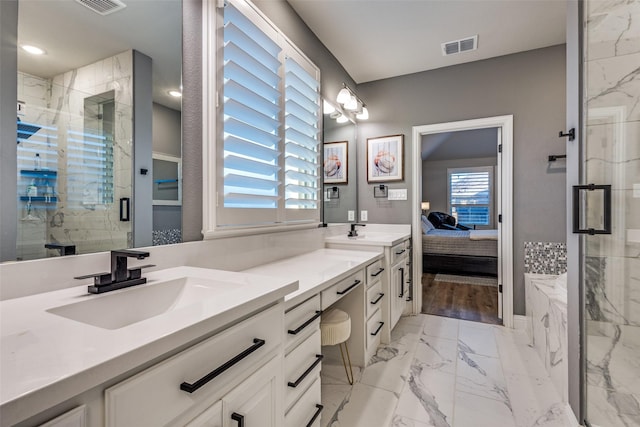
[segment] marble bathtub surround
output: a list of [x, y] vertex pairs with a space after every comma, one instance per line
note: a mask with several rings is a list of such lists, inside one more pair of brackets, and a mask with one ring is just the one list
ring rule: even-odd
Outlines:
[[379, 348], [370, 365], [362, 373], [356, 385], [341, 398], [328, 385], [323, 387], [323, 401], [330, 402], [330, 409], [323, 413], [322, 426], [343, 427], [467, 427], [471, 426], [502, 427], [551, 427], [572, 426], [564, 404], [534, 349], [529, 346], [526, 331], [507, 329], [501, 326], [481, 324], [461, 320], [421, 314], [402, 318], [393, 332], [391, 344]]

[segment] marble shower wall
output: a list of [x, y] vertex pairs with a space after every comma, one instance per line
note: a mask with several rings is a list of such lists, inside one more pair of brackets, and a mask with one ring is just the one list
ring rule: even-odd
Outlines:
[[[587, 237], [584, 257], [587, 334], [587, 419], [592, 425], [601, 427], [640, 426], [640, 334], [640, 0], [625, 1], [615, 0], [600, 1], [588, 0], [585, 4], [586, 15], [584, 80], [585, 86], [586, 135], [584, 144], [585, 172], [586, 183], [612, 184], [612, 235]], [[588, 209], [589, 221], [596, 224], [600, 219], [598, 209]]]
[[[31, 150], [43, 150], [41, 135], [47, 135], [49, 151], [43, 157], [43, 165], [57, 172], [54, 189], [57, 202], [47, 204], [45, 209], [35, 209], [39, 221], [22, 221], [22, 229], [29, 227], [38, 231], [37, 237], [33, 232], [19, 244], [19, 254], [24, 259], [44, 257], [44, 242], [74, 243], [78, 253], [96, 252], [118, 247], [131, 247], [131, 222], [120, 222], [119, 217], [119, 198], [132, 196], [133, 74], [133, 51], [127, 51], [117, 55], [54, 77], [50, 80], [19, 74], [19, 99], [26, 102], [26, 113], [43, 128], [23, 146], [40, 142], [40, 148], [36, 147]], [[114, 100], [114, 127], [112, 135], [103, 135], [96, 111], [91, 114], [90, 99], [101, 98]], [[103, 164], [107, 177], [103, 178], [96, 174]], [[29, 152], [25, 161], [33, 162], [33, 152]], [[102, 178], [108, 183], [104, 187], [100, 183]], [[28, 253], [26, 245], [34, 249]], [[26, 248], [20, 252], [20, 245]]]

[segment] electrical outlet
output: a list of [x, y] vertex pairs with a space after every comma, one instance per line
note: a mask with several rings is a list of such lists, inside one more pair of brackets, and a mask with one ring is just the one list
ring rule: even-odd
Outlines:
[[369, 221], [368, 220], [368, 211], [364, 210], [361, 211], [361, 216], [360, 220], [363, 222]]
[[348, 210], [348, 221], [355, 221], [355, 211], [353, 210]]

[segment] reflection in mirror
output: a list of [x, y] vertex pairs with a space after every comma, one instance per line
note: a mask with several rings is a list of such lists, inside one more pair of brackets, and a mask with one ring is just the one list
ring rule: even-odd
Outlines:
[[[163, 0], [158, 2], [128, 0], [124, 8], [105, 13], [73, 0], [19, 0], [18, 30], [17, 109], [17, 232], [16, 253], [18, 261], [72, 253], [88, 253], [128, 247], [180, 242], [181, 215], [179, 170], [181, 151], [181, 105], [180, 96], [182, 9], [180, 0]], [[163, 164], [159, 175], [153, 171], [152, 151], [162, 161], [166, 155], [174, 162], [170, 165]], [[151, 204], [152, 197], [172, 198], [171, 203]], [[167, 180], [156, 190], [157, 180]], [[42, 49], [38, 55], [33, 46]], [[60, 247], [75, 249], [62, 251]]]
[[[350, 118], [339, 119], [341, 114], [335, 105], [325, 100], [325, 113], [323, 119], [324, 165], [324, 223], [343, 223], [354, 221], [357, 208], [356, 133], [357, 127], [354, 121]], [[353, 218], [349, 218], [350, 212], [354, 213]]]

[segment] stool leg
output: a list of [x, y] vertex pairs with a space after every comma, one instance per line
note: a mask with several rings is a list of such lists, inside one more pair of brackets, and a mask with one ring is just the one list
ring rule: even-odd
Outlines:
[[[344, 343], [340, 343], [339, 346], [343, 363], [343, 364], [348, 381], [350, 385], [353, 385], [354, 381], [354, 379], [350, 357], [348, 350], [348, 347], [346, 341]], [[342, 346], [344, 344], [345, 349], [347, 357], [349, 368], [347, 371], [347, 363], [345, 362], [345, 358], [343, 353]]]

